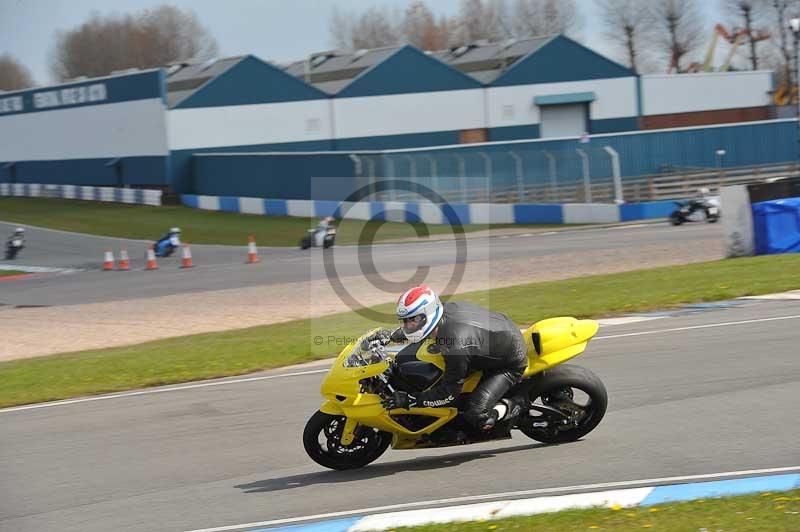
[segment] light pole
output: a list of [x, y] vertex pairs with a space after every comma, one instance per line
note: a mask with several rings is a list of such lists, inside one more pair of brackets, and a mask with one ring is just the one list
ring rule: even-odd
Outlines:
[[800, 38], [800, 17], [795, 17], [790, 20], [790, 28], [793, 34], [794, 38], [795, 66], [795, 83], [798, 91], [790, 91], [790, 94], [795, 94], [797, 99], [798, 113], [797, 121], [798, 129], [798, 159], [800, 159], [800, 54], [798, 54]]
[[722, 162], [723, 158], [726, 154], [726, 150], [722, 149], [719, 149], [715, 151], [717, 158], [717, 169], [720, 170], [722, 166]]

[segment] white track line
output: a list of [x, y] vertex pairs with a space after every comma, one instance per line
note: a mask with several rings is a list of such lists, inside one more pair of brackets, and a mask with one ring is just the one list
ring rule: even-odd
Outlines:
[[58, 406], [126, 397], [146, 395], [184, 390], [250, 382], [289, 377], [321, 373], [329, 371], [328, 367], [323, 369], [295, 372], [283, 374], [254, 377], [221, 381], [206, 382], [188, 385], [165, 388], [148, 389], [114, 394], [79, 398], [75, 399], [34, 404], [8, 408], [0, 409], [0, 414], [18, 411]]
[[590, 491], [612, 488], [620, 488], [640, 486], [649, 486], [657, 484], [680, 483], [691, 481], [716, 479], [771, 474], [786, 473], [800, 471], [800, 466], [785, 467], [683, 476], [624, 481], [551, 488], [536, 489], [528, 490], [423, 501], [351, 510], [306, 516], [226, 526], [192, 530], [186, 532], [223, 532], [250, 528], [281, 525], [341, 517], [355, 516], [373, 513], [431, 506], [507, 498], [511, 499], [534, 495], [541, 495], [577, 491]]
[[[304, 371], [273, 375], [199, 383], [165, 388], [148, 389], [114, 394], [79, 398], [75, 399], [42, 403], [0, 409], [0, 414], [13, 412], [96, 401], [185, 390], [274, 379], [288, 377], [301, 376], [326, 372], [328, 368]], [[800, 318], [800, 315], [787, 316], [747, 320], [655, 330], [594, 337], [595, 340], [611, 339], [647, 335], [681, 331], [738, 325]]]
[[791, 316], [785, 316], [769, 318], [765, 318], [727, 322], [693, 326], [664, 329], [620, 334], [595, 337], [594, 339], [598, 340], [618, 338], [657, 334], [672, 332], [711, 328], [763, 322], [794, 319], [800, 318], [800, 315], [793, 315]]

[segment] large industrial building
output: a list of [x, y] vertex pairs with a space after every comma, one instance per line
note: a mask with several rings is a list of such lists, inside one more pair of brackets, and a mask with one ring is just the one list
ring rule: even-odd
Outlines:
[[[499, 142], [576, 142], [582, 135], [631, 146], [623, 152], [623, 173], [632, 175], [655, 170], [671, 155], [653, 156], [653, 165], [627, 163], [625, 158], [646, 140], [669, 134], [669, 128], [710, 127], [708, 153], [688, 156], [683, 163], [701, 166], [713, 159], [713, 148], [735, 143], [725, 165], [767, 163], [792, 159], [793, 138], [783, 146], [785, 122], [773, 119], [771, 71], [640, 76], [563, 35], [499, 43], [481, 43], [428, 54], [409, 45], [351, 53], [325, 52], [288, 65], [275, 65], [250, 55], [195, 63], [176, 64], [164, 69], [131, 72], [48, 87], [0, 94], [0, 182], [59, 183], [94, 185], [155, 186], [178, 192], [204, 192], [199, 185], [210, 181], [199, 154], [283, 152], [299, 152], [292, 165], [271, 170], [269, 165], [240, 165], [232, 155], [229, 170], [216, 160], [212, 179], [238, 181], [238, 192], [251, 181], [270, 181], [270, 187], [253, 187], [253, 195], [280, 193], [297, 168], [312, 167], [304, 175], [326, 165], [320, 152], [357, 152], [486, 143], [496, 149]], [[776, 131], [770, 150], [748, 150], [739, 132], [764, 139], [764, 131]], [[755, 134], [745, 127], [749, 123], [764, 126]], [[249, 168], [257, 168], [257, 175], [240, 175]], [[683, 142], [673, 136], [663, 145]], [[335, 171], [342, 173], [353, 172], [350, 166]]]

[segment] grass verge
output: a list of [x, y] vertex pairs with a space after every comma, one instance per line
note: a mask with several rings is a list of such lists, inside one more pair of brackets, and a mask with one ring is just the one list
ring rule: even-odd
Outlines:
[[[0, 220], [68, 231], [114, 237], [149, 240], [159, 238], [169, 227], [180, 226], [184, 240], [194, 244], [246, 245], [248, 235], [254, 235], [258, 244], [264, 246], [297, 246], [306, 230], [315, 226], [319, 220], [315, 218], [275, 217], [200, 210], [179, 206], [167, 206], [157, 207], [44, 198], [0, 198]], [[369, 222], [347, 220], [339, 225], [337, 244], [356, 244], [362, 232], [375, 233], [374, 241], [408, 238], [417, 238], [417, 233], [425, 224]], [[427, 229], [431, 235], [452, 233], [449, 225], [427, 225]], [[463, 225], [465, 232], [489, 229], [489, 225]], [[525, 227], [554, 227], [530, 225]], [[506, 226], [491, 225], [495, 228]]]
[[[64, 354], [0, 363], [0, 407], [246, 373], [324, 358], [339, 352], [346, 342], [346, 336], [356, 336], [376, 324], [351, 311], [311, 320], [301, 320], [216, 333], [200, 334], [155, 341], [131, 346]], [[720, 300], [800, 288], [800, 254], [736, 259], [532, 284], [461, 294], [457, 298], [505, 312], [518, 323], [525, 324], [547, 317], [562, 315], [594, 317], [671, 307], [688, 303]], [[392, 312], [392, 304], [374, 307], [384, 312]]]
[[398, 528], [395, 532], [474, 532], [545, 531], [549, 532], [611, 530], [616, 532], [650, 530], [662, 532], [712, 532], [723, 531], [750, 532], [787, 532], [800, 530], [800, 489], [786, 492], [758, 494], [690, 501], [645, 507], [629, 508], [573, 510], [530, 516], [478, 522], [441, 524], [410, 528]]
[[5, 276], [13, 276], [25, 274], [27, 272], [16, 270], [4, 270], [0, 269], [0, 277]]

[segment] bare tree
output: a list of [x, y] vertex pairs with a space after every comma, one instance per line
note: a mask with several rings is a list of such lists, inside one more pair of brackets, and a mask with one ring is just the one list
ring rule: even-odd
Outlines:
[[454, 44], [464, 44], [481, 40], [492, 41], [499, 41], [511, 37], [511, 32], [508, 26], [508, 11], [504, 0], [462, 0], [457, 18], [457, 28]]
[[768, 66], [777, 70], [782, 81], [790, 82], [792, 78], [792, 72], [795, 68], [793, 41], [794, 37], [789, 28], [789, 20], [800, 13], [800, 0], [763, 0], [766, 5], [763, 23], [771, 35], [771, 42], [773, 46], [763, 51], [764, 58]]
[[338, 49], [348, 49], [351, 47], [352, 23], [352, 17], [350, 13], [341, 10], [338, 6], [334, 6], [329, 21], [329, 32], [332, 45]]
[[21, 64], [8, 53], [0, 55], [0, 91], [7, 91], [20, 90], [34, 86], [34, 82], [29, 70]]
[[682, 60], [697, 50], [702, 44], [704, 40], [704, 19], [698, 0], [660, 0], [651, 4], [651, 11], [652, 22], [647, 37], [652, 46], [651, 51], [662, 60], [666, 59], [668, 63], [668, 72], [676, 71], [681, 72], [686, 71], [682, 66]]
[[759, 56], [757, 44], [759, 42], [765, 40], [765, 32], [755, 27], [766, 23], [769, 17], [769, 12], [770, 7], [767, 1], [763, 0], [722, 0], [722, 7], [734, 23], [735, 27], [741, 28], [746, 32], [745, 37], [749, 44], [749, 62], [753, 71], [759, 69]]
[[437, 22], [433, 13], [423, 1], [417, 0], [409, 5], [405, 12], [402, 24], [402, 31], [405, 42], [424, 50], [440, 50], [450, 46], [450, 30], [448, 21], [444, 16]]
[[562, 33], [575, 36], [580, 30], [581, 22], [576, 5], [575, 0], [516, 0], [514, 7], [512, 31], [515, 37], [520, 38], [534, 37]]
[[599, 4], [604, 31], [605, 37], [617, 47], [623, 49], [627, 65], [635, 72], [639, 72], [640, 67], [637, 63], [638, 50], [641, 45], [642, 33], [646, 31], [649, 20], [648, 4], [640, 0], [601, 0]]
[[164, 5], [151, 10], [146, 10], [135, 14], [102, 16], [93, 13], [88, 21], [77, 27], [59, 34], [51, 56], [51, 72], [59, 81], [82, 76], [96, 77], [109, 74], [114, 71], [132, 68], [149, 68], [163, 66], [172, 62], [192, 59], [200, 60], [212, 57], [217, 53], [217, 42], [202, 25], [192, 11], [180, 9], [173, 6]]
[[343, 50], [355, 50], [376, 48], [395, 45], [401, 43], [401, 21], [399, 12], [394, 12], [373, 6], [360, 15], [334, 8], [330, 24], [330, 31], [333, 42], [336, 47]]

